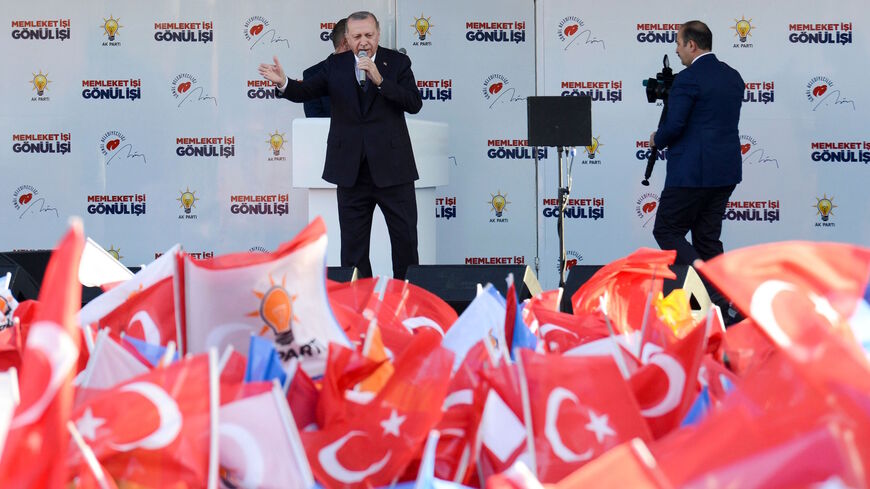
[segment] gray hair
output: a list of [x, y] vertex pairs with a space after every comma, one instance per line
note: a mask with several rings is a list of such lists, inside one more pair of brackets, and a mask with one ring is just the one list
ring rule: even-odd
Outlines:
[[347, 17], [347, 20], [357, 20], [357, 21], [366, 19], [371, 18], [375, 21], [376, 27], [379, 31], [379, 24], [378, 20], [374, 14], [368, 11], [358, 11], [351, 14]]

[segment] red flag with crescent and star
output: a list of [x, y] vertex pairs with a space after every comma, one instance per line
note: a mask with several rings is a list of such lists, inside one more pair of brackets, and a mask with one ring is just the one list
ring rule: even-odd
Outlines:
[[366, 405], [351, 417], [314, 432], [303, 432], [301, 436], [315, 478], [327, 488], [348, 487], [373, 487], [389, 485], [404, 473], [407, 466], [421, 451], [427, 435], [441, 417], [441, 407], [447, 392], [454, 354], [440, 346], [440, 336], [429, 331], [417, 334], [405, 350], [395, 361], [396, 371], [383, 389]]
[[[541, 482], [556, 483], [609, 449], [636, 437], [648, 441], [651, 437], [636, 400], [612, 358], [604, 356], [571, 357], [522, 351], [521, 367], [525, 373], [531, 410], [531, 419], [526, 421], [532, 428], [537, 476]], [[562, 375], [552, 375], [558, 371]]]
[[796, 342], [806, 333], [808, 343], [814, 343], [819, 335], [811, 330], [817, 328], [832, 329], [839, 336], [854, 344], [861, 344], [866, 349], [870, 344], [867, 334], [870, 324], [870, 306], [866, 297], [870, 292], [870, 248], [840, 243], [819, 243], [795, 241], [760, 245], [734, 250], [703, 263], [699, 262], [696, 268], [729, 298], [743, 313], [752, 318], [770, 340], [780, 347], [787, 347]]
[[64, 466], [55, 462], [65, 456], [69, 440], [66, 424], [73, 406], [74, 389], [72, 382], [79, 356], [80, 336], [76, 314], [81, 304], [81, 286], [77, 278], [80, 259], [85, 242], [81, 221], [75, 219], [52, 255], [46, 270], [39, 296], [40, 307], [28, 332], [24, 349], [21, 355], [20, 400], [12, 419], [0, 460], [0, 479], [5, 487], [35, 487], [51, 489], [63, 487], [66, 475]]
[[[209, 471], [212, 441], [213, 429], [212, 411], [217, 410], [218, 394], [212, 391], [210, 385], [217, 384], [217, 379], [211, 380], [212, 375], [217, 376], [215, 355], [203, 354], [186, 358], [129, 380], [77, 407], [71, 417], [82, 437], [92, 448], [96, 456], [116, 480], [139, 484], [146, 487], [169, 487], [174, 484], [185, 483], [192, 487], [201, 487], [205, 481], [218, 475]], [[72, 451], [67, 458], [67, 467], [71, 469], [78, 466], [80, 456]]]

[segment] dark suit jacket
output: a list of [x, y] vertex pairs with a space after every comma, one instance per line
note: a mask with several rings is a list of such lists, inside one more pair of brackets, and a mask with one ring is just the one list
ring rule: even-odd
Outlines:
[[375, 62], [383, 80], [379, 89], [368, 80], [369, 88], [364, 92], [356, 81], [354, 54], [350, 51], [331, 56], [324, 61], [323, 69], [309, 80], [297, 81], [291, 79], [281, 96], [295, 102], [300, 102], [328, 95], [331, 100], [331, 120], [323, 179], [342, 187], [354, 186], [362, 159], [366, 157], [374, 185], [383, 187], [412, 182], [419, 178], [417, 171], [404, 113], [416, 114], [422, 108], [422, 102], [411, 67], [411, 60], [404, 54], [379, 46], [376, 52]]
[[[326, 96], [303, 103], [304, 113], [307, 118], [321, 118], [330, 117], [330, 100], [328, 96]], [[321, 71], [322, 71], [325, 60], [323, 60], [303, 71], [303, 80], [311, 79], [314, 75]], [[332, 53], [328, 56], [331, 57]]]
[[745, 84], [739, 73], [728, 65], [718, 60], [712, 53], [699, 58], [676, 76], [668, 98], [668, 111], [664, 121], [659, 125], [655, 138], [656, 148], [669, 147], [665, 187], [711, 187], [732, 185], [740, 182], [742, 178], [742, 159], [740, 149], [738, 125]]

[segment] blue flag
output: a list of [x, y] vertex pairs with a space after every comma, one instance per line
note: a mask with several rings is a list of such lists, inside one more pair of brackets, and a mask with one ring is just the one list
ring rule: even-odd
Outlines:
[[259, 336], [252, 335], [248, 355], [248, 361], [244, 381], [247, 382], [270, 381], [277, 378], [282, 386], [286, 383], [287, 374], [282, 365], [277, 352], [272, 342]]
[[510, 358], [515, 361], [518, 348], [526, 348], [534, 351], [537, 345], [537, 338], [530, 330], [525, 323], [522, 318], [523, 305], [519, 303], [515, 285], [513, 278], [513, 273], [508, 276], [508, 287], [506, 301], [506, 308], [505, 331], [509, 345]]
[[703, 386], [700, 392], [681, 424], [681, 427], [690, 426], [697, 424], [704, 419], [712, 408], [712, 403], [707, 386]]
[[[149, 343], [130, 336], [131, 335], [124, 335], [123, 340], [136, 349], [136, 351], [152, 365], [156, 367], [165, 354], [167, 348], [163, 346]], [[177, 350], [176, 349], [172, 362], [176, 361], [180, 358]]]

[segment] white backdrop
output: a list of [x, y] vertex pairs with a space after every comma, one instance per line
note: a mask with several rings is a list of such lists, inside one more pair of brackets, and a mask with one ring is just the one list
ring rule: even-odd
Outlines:
[[[666, 166], [660, 161], [647, 188], [640, 185], [647, 141], [659, 118], [660, 106], [647, 103], [641, 81], [659, 71], [664, 53], [679, 72], [673, 41], [676, 25], [692, 17], [706, 21], [714, 33], [714, 53], [741, 73], [747, 85], [740, 126], [744, 150], [744, 181], [734, 193], [723, 233], [725, 249], [782, 239], [833, 240], [870, 245], [870, 204], [863, 193], [869, 180], [870, 140], [862, 63], [870, 54], [866, 1], [841, 0], [822, 10], [810, 0], [716, 3], [682, 0], [664, 6], [633, 0], [618, 5], [551, 0], [465, 1], [384, 0], [216, 2], [165, 0], [150, 3], [50, 2], [7, 2], [0, 16], [5, 69], [0, 78], [0, 143], [2, 250], [51, 248], [71, 214], [84, 216], [86, 232], [130, 265], [147, 262], [176, 242], [200, 256], [243, 250], [270, 250], [299, 231], [306, 222], [305, 194], [292, 188], [289, 147], [291, 120], [302, 116], [302, 105], [267, 99], [255, 67], [276, 54], [292, 77], [326, 56], [333, 48], [323, 37], [334, 21], [354, 10], [371, 9], [382, 22], [382, 45], [407, 50], [425, 103], [419, 118], [450, 123], [450, 185], [440, 189], [431, 210], [438, 218], [438, 263], [533, 263], [540, 256], [539, 276], [546, 289], [556, 286], [558, 241], [551, 203], [556, 194], [556, 149], [541, 149], [540, 195], [536, 203], [533, 149], [526, 147], [525, 96], [592, 92], [594, 148], [580, 148], [575, 158], [566, 240], [569, 258], [583, 264], [602, 264], [642, 246], [656, 246], [650, 232]], [[827, 220], [822, 220], [818, 203], [827, 199], [833, 204]], [[276, 153], [270, 142], [276, 133], [286, 140]], [[110, 41], [106, 29], [116, 18], [119, 28]], [[539, 243], [534, 228], [541, 220]]]

